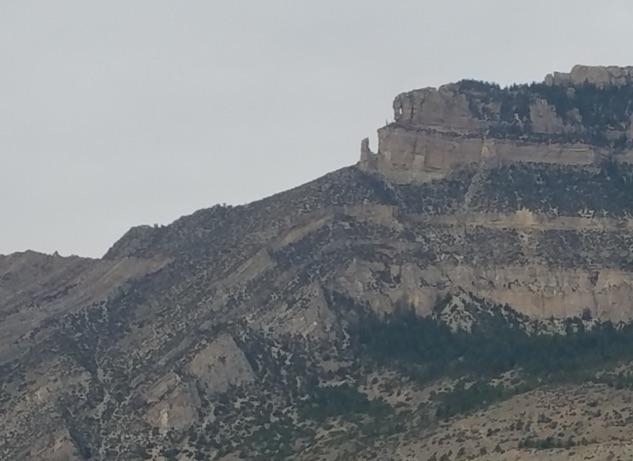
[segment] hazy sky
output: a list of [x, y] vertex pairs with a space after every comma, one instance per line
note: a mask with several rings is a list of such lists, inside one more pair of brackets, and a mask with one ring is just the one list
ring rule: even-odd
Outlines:
[[470, 77], [503, 83], [539, 80], [551, 70], [568, 70], [574, 63], [633, 65], [630, 40], [633, 4], [630, 0], [431, 1], [317, 0], [186, 1], [166, 0], [0, 0], [0, 254], [27, 249], [98, 257], [133, 224], [169, 223], [179, 216], [216, 203], [244, 203], [299, 184], [358, 160], [359, 142], [392, 117], [391, 101], [398, 92]]

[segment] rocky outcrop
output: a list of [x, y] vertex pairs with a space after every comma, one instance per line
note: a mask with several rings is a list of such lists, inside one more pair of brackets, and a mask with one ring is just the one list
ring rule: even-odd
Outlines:
[[231, 336], [224, 334], [214, 340], [195, 355], [187, 368], [187, 372], [191, 375], [210, 393], [220, 393], [226, 391], [229, 387], [251, 382], [254, 378], [254, 373], [244, 355]]
[[459, 86], [455, 84], [443, 85], [440, 89], [428, 88], [401, 94], [396, 97], [393, 104], [395, 122], [403, 125], [433, 129], [444, 132], [480, 132], [486, 127], [485, 121], [473, 117], [467, 96], [459, 91]]
[[[390, 181], [401, 184], [429, 182], [434, 179], [440, 179], [459, 168], [471, 165], [486, 166], [493, 166], [500, 163], [538, 163], [591, 166], [596, 165], [610, 153], [610, 149], [583, 143], [544, 143], [526, 140], [516, 140], [500, 138], [490, 138], [482, 136], [449, 134], [423, 129], [412, 129], [397, 125], [391, 125], [378, 130], [379, 150], [377, 154], [365, 154], [359, 166], [366, 171], [379, 173]], [[626, 154], [619, 154], [617, 158], [627, 161], [633, 155], [632, 151]]]
[[597, 66], [577, 65], [572, 68], [570, 73], [553, 72], [545, 77], [545, 84], [550, 85], [576, 85], [589, 84], [604, 87], [611, 85], [618, 86], [624, 86], [633, 83], [633, 66], [624, 67], [616, 66]]
[[369, 153], [366, 145], [361, 151], [361, 168], [380, 173], [390, 180], [402, 183], [423, 182], [442, 177], [460, 166], [483, 162], [521, 162], [593, 165], [606, 156], [624, 162], [630, 162], [633, 157], [633, 144], [631, 140], [631, 108], [616, 101], [628, 100], [633, 94], [632, 68], [575, 66], [569, 74], [557, 73], [547, 76], [543, 84], [520, 85], [504, 88], [492, 84], [467, 80], [434, 88], [415, 90], [397, 96], [394, 101], [394, 122], [378, 130], [379, 146], [376, 154]]

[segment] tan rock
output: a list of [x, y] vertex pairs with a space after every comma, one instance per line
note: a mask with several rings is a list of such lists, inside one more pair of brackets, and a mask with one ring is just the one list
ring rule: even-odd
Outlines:
[[618, 86], [625, 85], [633, 81], [633, 67], [629, 66], [625, 67], [613, 66], [599, 66], [577, 65], [572, 68], [571, 73], [555, 72], [546, 76], [545, 83], [549, 85], [566, 85], [570, 84], [579, 85], [586, 83], [593, 84], [600, 87], [604, 87], [608, 85], [614, 85]]
[[530, 105], [530, 117], [532, 125], [532, 130], [536, 133], [550, 134], [561, 133], [563, 132], [565, 128], [562, 120], [556, 113], [555, 108], [548, 104], [544, 99], [539, 98]]
[[[360, 161], [360, 167], [365, 170], [378, 173], [396, 183], [405, 183], [426, 182], [444, 177], [459, 167], [481, 163], [484, 159], [488, 162], [523, 163], [545, 163], [565, 165], [593, 165], [602, 157], [608, 154], [608, 150], [587, 144], [579, 143], [542, 143], [508, 139], [488, 139], [483, 136], [458, 136], [437, 131], [411, 129], [401, 126], [387, 126], [379, 130], [379, 151], [371, 161]], [[543, 115], [541, 129], [553, 129], [553, 122], [551, 118], [546, 122]], [[633, 153], [627, 151], [619, 155], [624, 162]]]
[[196, 421], [200, 404], [200, 400], [195, 386], [189, 383], [181, 383], [168, 394], [161, 397], [161, 400], [152, 405], [147, 412], [145, 418], [148, 423], [159, 429], [161, 433], [165, 433], [170, 430], [183, 431]]
[[430, 88], [403, 93], [396, 97], [394, 101], [394, 116], [397, 123], [405, 125], [426, 127], [449, 131], [480, 131], [483, 127], [482, 122], [476, 119], [471, 112], [465, 95], [458, 92], [455, 85], [445, 85], [438, 89]]
[[254, 373], [245, 355], [229, 334], [221, 334], [196, 354], [187, 367], [187, 371], [199, 381], [209, 393], [217, 393], [225, 391], [231, 386], [253, 381], [255, 377]]

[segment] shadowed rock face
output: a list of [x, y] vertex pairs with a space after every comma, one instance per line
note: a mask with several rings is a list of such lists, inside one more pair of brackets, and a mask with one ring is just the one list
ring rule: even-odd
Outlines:
[[[403, 459], [482, 459], [543, 459], [532, 451], [541, 439], [563, 451], [569, 437], [588, 440], [578, 451], [588, 455], [631, 450], [616, 441], [633, 434], [624, 394], [608, 386], [628, 365], [611, 363], [630, 358], [625, 326], [633, 316], [633, 167], [628, 161], [629, 108], [627, 71], [574, 69], [569, 77], [557, 73], [542, 83], [506, 88], [470, 81], [406, 93], [395, 99], [396, 122], [379, 130], [380, 148], [374, 155], [364, 141], [361, 164], [336, 171], [299, 187], [244, 206], [205, 208], [164, 227], [133, 227], [99, 260], [25, 253], [0, 257], [0, 415], [5, 426], [0, 438], [0, 459], [181, 459]], [[583, 367], [596, 373], [587, 386], [555, 380], [522, 354], [495, 363], [492, 343], [504, 358], [509, 351], [538, 351], [547, 363], [539, 337], [552, 338], [552, 355], [576, 349], [556, 343], [579, 332], [596, 332], [597, 338], [580, 336]], [[560, 415], [572, 405], [559, 396], [577, 394], [583, 416], [595, 412], [594, 399], [620, 415], [593, 415], [605, 424], [617, 420], [619, 432], [588, 427]], [[455, 403], [474, 381], [481, 403], [508, 398], [499, 406], [468, 414], [473, 407]], [[593, 351], [614, 339], [624, 344], [597, 358]], [[463, 360], [485, 356], [478, 368]], [[542, 404], [546, 410], [520, 413]]]

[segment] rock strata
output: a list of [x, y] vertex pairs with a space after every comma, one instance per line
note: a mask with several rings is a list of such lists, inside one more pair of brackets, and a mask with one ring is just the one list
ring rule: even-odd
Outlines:
[[380, 129], [376, 154], [363, 139], [360, 164], [338, 170], [301, 186], [246, 205], [210, 207], [163, 226], [139, 226], [128, 231], [100, 260], [25, 252], [0, 258], [0, 459], [15, 460], [337, 460], [344, 459], [443, 460], [576, 459], [630, 459], [633, 422], [630, 393], [633, 379], [633, 128], [631, 68], [575, 68], [568, 74], [553, 74], [543, 83], [505, 87], [471, 80], [404, 93], [394, 100], [395, 121]]
[[361, 156], [361, 168], [379, 173], [398, 183], [423, 182], [443, 177], [463, 165], [498, 162], [555, 163], [565, 165], [591, 165], [608, 156], [622, 162], [631, 162], [633, 158], [633, 144], [631, 138], [633, 109], [626, 103], [633, 95], [633, 68], [575, 66], [570, 73], [555, 73], [546, 77], [544, 84], [516, 85], [505, 88], [492, 84], [467, 80], [434, 88], [415, 90], [397, 96], [394, 101], [394, 122], [378, 130], [379, 144], [377, 154], [371, 155], [364, 149]]

